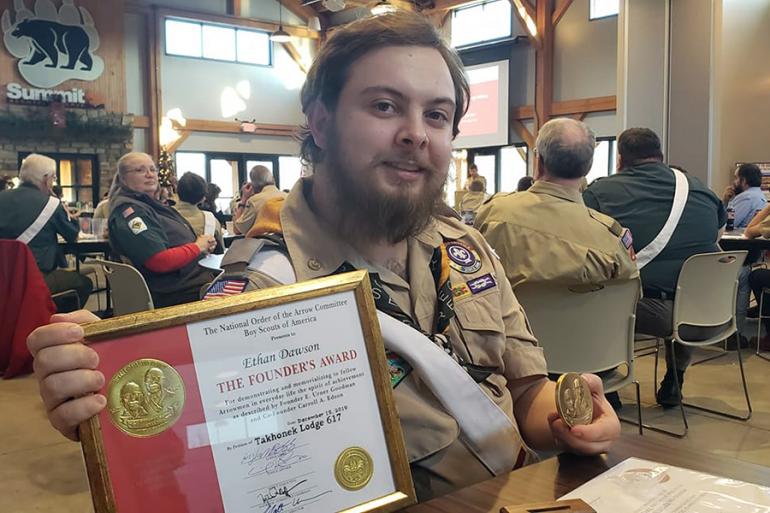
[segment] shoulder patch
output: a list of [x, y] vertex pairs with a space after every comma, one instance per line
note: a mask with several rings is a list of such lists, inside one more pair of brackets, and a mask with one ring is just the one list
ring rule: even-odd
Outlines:
[[633, 238], [630, 229], [624, 227], [620, 240], [623, 246], [628, 253], [632, 261], [636, 261], [636, 256], [635, 251], [633, 247]]
[[130, 216], [135, 212], [133, 208], [134, 207], [128, 206], [123, 210], [122, 214], [124, 218], [128, 218]]
[[137, 235], [148, 229], [145, 223], [141, 217], [136, 217], [128, 221], [128, 225], [131, 231], [136, 235]]

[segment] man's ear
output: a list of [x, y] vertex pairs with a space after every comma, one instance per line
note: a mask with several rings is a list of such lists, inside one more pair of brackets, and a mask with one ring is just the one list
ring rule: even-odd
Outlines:
[[328, 131], [332, 116], [325, 105], [317, 99], [308, 110], [307, 115], [308, 127], [313, 137], [315, 143], [321, 150], [326, 149], [328, 142]]

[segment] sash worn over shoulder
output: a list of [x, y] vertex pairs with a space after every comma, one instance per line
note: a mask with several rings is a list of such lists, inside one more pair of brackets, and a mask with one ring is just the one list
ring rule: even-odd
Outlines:
[[60, 202], [55, 196], [50, 196], [41, 212], [35, 220], [17, 239], [19, 241], [27, 245], [37, 235], [50, 219], [53, 215]]
[[[409, 363], [460, 427], [462, 438], [469, 450], [496, 476], [512, 471], [516, 463], [515, 442], [520, 436], [513, 422], [483, 391], [468, 373], [453, 358], [419, 331], [378, 310], [378, 317], [386, 349], [397, 353]], [[259, 249], [249, 261], [248, 268], [270, 276], [283, 284], [295, 283], [296, 278], [290, 259], [284, 251], [273, 246], [260, 245]], [[281, 232], [279, 212], [282, 202], [278, 202], [262, 210], [248, 236], [257, 236]]]
[[661, 230], [653, 240], [636, 254], [637, 260], [636, 259], [637, 266], [640, 270], [660, 254], [669, 242], [680, 219], [688, 199], [689, 191], [689, 184], [684, 173], [675, 168], [671, 168], [675, 178], [675, 189], [671, 211], [667, 220]]

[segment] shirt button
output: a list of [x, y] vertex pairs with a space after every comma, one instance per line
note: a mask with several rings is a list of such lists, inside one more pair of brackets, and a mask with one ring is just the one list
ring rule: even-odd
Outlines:
[[321, 266], [320, 262], [316, 259], [314, 258], [310, 258], [307, 263], [308, 268], [314, 271], [316, 271], [320, 270]]

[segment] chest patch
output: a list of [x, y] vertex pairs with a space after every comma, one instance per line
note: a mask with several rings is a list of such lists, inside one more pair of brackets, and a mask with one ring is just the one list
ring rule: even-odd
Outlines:
[[473, 294], [477, 294], [485, 290], [487, 290], [496, 286], [496, 281], [494, 277], [490, 274], [486, 274], [474, 279], [467, 282], [467, 286]]
[[476, 272], [480, 269], [482, 264], [477, 252], [465, 243], [458, 241], [452, 241], [445, 244], [448, 257], [450, 261], [450, 266], [454, 269], [464, 274], [471, 274]]
[[452, 293], [455, 300], [459, 300], [471, 295], [471, 291], [465, 282], [460, 284], [452, 287]]
[[140, 217], [136, 217], [128, 221], [128, 225], [131, 231], [136, 235], [137, 235], [148, 229], [144, 221]]

